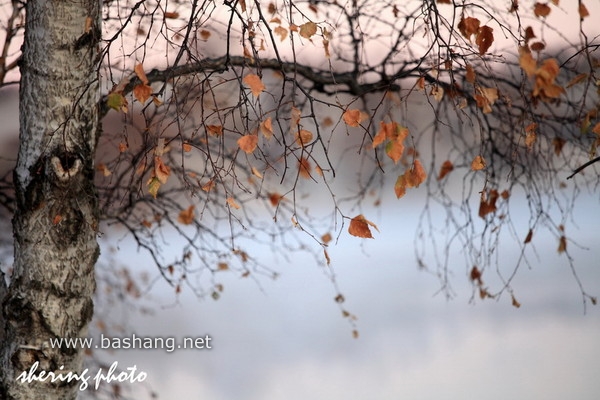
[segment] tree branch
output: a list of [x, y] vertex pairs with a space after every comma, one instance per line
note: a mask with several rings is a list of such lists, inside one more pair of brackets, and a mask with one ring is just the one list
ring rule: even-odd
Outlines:
[[600, 161], [600, 156], [599, 156], [587, 162], [581, 166], [574, 170], [572, 174], [566, 178], [567, 180], [572, 178], [574, 176], [580, 172], [584, 169], [593, 164], [596, 162]]

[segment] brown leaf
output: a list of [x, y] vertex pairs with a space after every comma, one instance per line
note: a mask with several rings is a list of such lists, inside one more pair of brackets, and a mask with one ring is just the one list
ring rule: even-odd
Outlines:
[[313, 137], [313, 133], [307, 130], [301, 129], [300, 131], [296, 132], [295, 137], [296, 135], [296, 143], [301, 146], [303, 147], [310, 143], [312, 141]]
[[223, 126], [221, 125], [207, 125], [206, 128], [208, 133], [213, 136], [221, 136], [223, 133]]
[[533, 230], [531, 229], [530, 229], [527, 234], [525, 239], [523, 243], [526, 244], [531, 242], [533, 234]]
[[232, 208], [236, 209], [240, 209], [240, 207], [235, 201], [233, 198], [234, 197], [227, 197], [226, 201], [228, 205]]
[[177, 19], [179, 17], [179, 13], [177, 12], [164, 12], [164, 17], [167, 19]]
[[300, 36], [309, 39], [317, 32], [317, 25], [313, 22], [309, 21], [304, 24], [300, 25], [300, 29], [299, 32]]
[[353, 127], [357, 127], [360, 126], [360, 122], [362, 121], [362, 114], [360, 110], [356, 109], [348, 109], [344, 112], [343, 117], [343, 119], [345, 123], [349, 126]]
[[311, 165], [309, 161], [309, 160], [304, 157], [302, 157], [299, 162], [298, 166], [299, 170], [299, 175], [304, 178], [308, 180], [311, 176], [310, 173]]
[[281, 26], [278, 26], [274, 28], [273, 32], [280, 37], [280, 41], [282, 41], [282, 42], [287, 38], [288, 34], [288, 30], [285, 28]]
[[394, 186], [394, 191], [398, 199], [402, 197], [406, 194], [407, 184], [407, 180], [405, 174], [399, 175]]
[[581, 0], [579, 4], [579, 9], [578, 9], [581, 20], [589, 16], [590, 15], [588, 10]]
[[477, 34], [476, 39], [476, 43], [479, 49], [480, 55], [484, 55], [492, 44], [494, 40], [493, 33], [493, 29], [485, 25], [480, 27]]
[[373, 238], [371, 231], [369, 227], [370, 226], [378, 230], [375, 224], [365, 219], [365, 217], [361, 214], [351, 219], [348, 231], [351, 235], [358, 237], [365, 238]]
[[545, 17], [549, 15], [551, 11], [551, 9], [547, 4], [543, 3], [535, 3], [534, 8], [534, 15], [538, 17]]
[[178, 222], [184, 225], [189, 225], [193, 223], [194, 221], [194, 214], [195, 216], [194, 210], [195, 206], [194, 205], [190, 205], [187, 209], [180, 211], [179, 215], [178, 216]]
[[480, 22], [477, 18], [469, 17], [465, 17], [467, 18], [462, 18], [458, 25], [458, 28], [461, 33], [466, 39], [470, 39], [471, 35], [476, 34], [478, 31], [480, 26]]
[[467, 64], [466, 67], [466, 81], [472, 84], [475, 82], [476, 76], [475, 72], [473, 68], [470, 64]]
[[154, 174], [161, 184], [165, 184], [167, 181], [170, 175], [170, 167], [164, 164], [161, 157], [156, 156], [155, 158], [154, 169]]
[[270, 139], [273, 135], [273, 133], [272, 120], [270, 116], [260, 123], [259, 129], [265, 138]]
[[149, 85], [143, 84], [138, 84], [140, 85], [136, 85], [133, 89], [133, 93], [135, 97], [140, 103], [144, 104], [152, 95], [152, 89]]
[[569, 88], [579, 83], [584, 81], [588, 76], [588, 74], [586, 73], [583, 73], [579, 74], [570, 80], [568, 84], [567, 83], [566, 88]]
[[559, 254], [565, 252], [567, 247], [567, 241], [565, 236], [564, 235], [560, 237], [559, 242], [558, 252]]
[[143, 68], [143, 64], [139, 63], [134, 67], [134, 71], [142, 83], [142, 84], [147, 85], [149, 82]]
[[441, 165], [440, 171], [437, 178], [438, 181], [441, 180], [451, 172], [454, 168], [454, 167], [451, 161], [447, 160]]

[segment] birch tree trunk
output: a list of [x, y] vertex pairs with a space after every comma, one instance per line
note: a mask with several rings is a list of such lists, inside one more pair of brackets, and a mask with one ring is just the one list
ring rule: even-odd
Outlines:
[[0, 399], [76, 399], [80, 381], [48, 380], [25, 382], [17, 378], [24, 371], [28, 372], [37, 366], [35, 376], [41, 377], [40, 370], [66, 376], [69, 372], [81, 374], [83, 349], [52, 348], [48, 339], [85, 337], [93, 311], [92, 296], [95, 288], [94, 268], [99, 252], [97, 241], [98, 216], [97, 195], [93, 182], [94, 172], [93, 162], [98, 132], [98, 47], [100, 36], [100, 2], [92, 0], [32, 0], [27, 2], [26, 29], [21, 63], [20, 106], [20, 149], [14, 177], [17, 203], [13, 224], [15, 258], [12, 280], [2, 305], [5, 323], [4, 338], [0, 355]]

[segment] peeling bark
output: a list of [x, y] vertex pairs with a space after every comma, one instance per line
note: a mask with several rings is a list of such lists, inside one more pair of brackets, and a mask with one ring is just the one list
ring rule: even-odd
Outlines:
[[0, 399], [76, 399], [79, 382], [44, 381], [22, 382], [16, 378], [24, 371], [28, 371], [37, 362], [37, 369], [64, 375], [70, 372], [81, 373], [83, 354], [82, 349], [52, 348], [48, 339], [85, 337], [93, 312], [92, 296], [95, 289], [94, 268], [99, 252], [97, 241], [98, 213], [97, 193], [93, 183], [94, 169], [93, 162], [98, 132], [98, 46], [100, 26], [100, 2], [87, 0], [43, 0], [27, 2], [27, 16], [21, 70], [20, 101], [20, 147], [15, 175], [16, 207], [13, 226], [15, 256], [13, 273], [8, 291], [2, 303], [5, 336], [0, 353]]

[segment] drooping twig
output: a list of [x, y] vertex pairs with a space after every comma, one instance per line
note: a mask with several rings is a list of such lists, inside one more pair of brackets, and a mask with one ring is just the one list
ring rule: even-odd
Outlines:
[[570, 179], [574, 176], [580, 172], [584, 169], [593, 164], [596, 162], [600, 161], [600, 156], [597, 157], [587, 162], [581, 166], [574, 170], [572, 174], [565, 179]]

